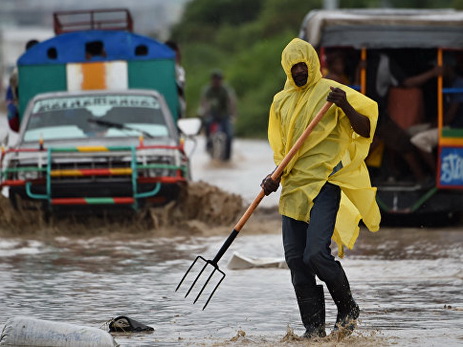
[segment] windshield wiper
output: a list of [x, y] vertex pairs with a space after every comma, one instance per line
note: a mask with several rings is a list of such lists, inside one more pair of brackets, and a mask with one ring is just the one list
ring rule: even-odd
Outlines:
[[154, 136], [147, 132], [143, 130], [123, 124], [120, 123], [103, 120], [99, 119], [89, 118], [87, 120], [88, 122], [97, 124], [106, 127], [110, 128], [114, 128], [124, 130], [129, 130], [138, 132], [148, 138], [154, 138]]

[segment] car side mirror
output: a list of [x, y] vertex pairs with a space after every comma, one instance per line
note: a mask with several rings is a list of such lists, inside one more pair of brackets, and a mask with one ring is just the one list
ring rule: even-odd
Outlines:
[[194, 117], [196, 118], [184, 118], [180, 119], [177, 121], [177, 125], [181, 132], [186, 136], [193, 136], [198, 135], [199, 131], [201, 130], [202, 122], [200, 118]]

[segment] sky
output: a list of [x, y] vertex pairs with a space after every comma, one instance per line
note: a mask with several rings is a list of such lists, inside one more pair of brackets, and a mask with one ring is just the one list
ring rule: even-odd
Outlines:
[[130, 11], [134, 20], [134, 31], [141, 34], [153, 34], [162, 39], [167, 39], [169, 34], [169, 29], [171, 25], [180, 19], [185, 3], [192, 0], [137, 0], [133, 1], [123, 0], [0, 0], [0, 26], [43, 26], [51, 28], [53, 19], [52, 15], [54, 11], [113, 8], [128, 8]]

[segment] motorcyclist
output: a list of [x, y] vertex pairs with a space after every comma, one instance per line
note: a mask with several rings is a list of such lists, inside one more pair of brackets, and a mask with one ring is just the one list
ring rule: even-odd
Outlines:
[[210, 83], [202, 89], [199, 114], [203, 117], [206, 135], [206, 148], [209, 152], [211, 150], [212, 144], [210, 137], [210, 128], [212, 123], [217, 123], [221, 130], [227, 137], [224, 160], [229, 160], [231, 157], [232, 148], [233, 128], [232, 121], [236, 116], [236, 99], [234, 90], [230, 86], [223, 84], [223, 73], [219, 70], [213, 70], [210, 76]]

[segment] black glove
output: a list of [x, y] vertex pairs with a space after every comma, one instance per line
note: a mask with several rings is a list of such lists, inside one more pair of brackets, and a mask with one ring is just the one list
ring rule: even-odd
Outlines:
[[271, 193], [277, 191], [280, 183], [280, 179], [276, 180], [274, 180], [271, 178], [271, 174], [269, 174], [262, 180], [261, 187], [263, 189], [266, 196], [270, 195]]

